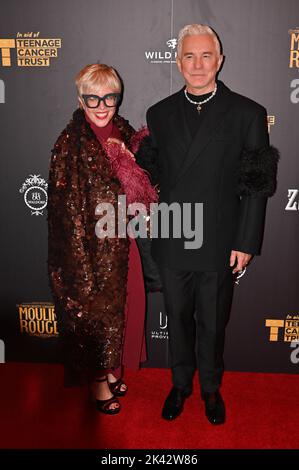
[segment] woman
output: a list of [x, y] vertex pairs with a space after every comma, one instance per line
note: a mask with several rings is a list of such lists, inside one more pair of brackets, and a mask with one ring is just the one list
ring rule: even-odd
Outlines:
[[138, 150], [140, 141], [147, 138], [145, 130], [136, 133], [126, 120], [117, 114], [122, 90], [120, 78], [112, 67], [102, 64], [92, 64], [82, 69], [76, 77], [79, 105], [68, 125], [58, 138], [52, 153], [49, 178], [48, 226], [49, 230], [49, 253], [48, 264], [50, 280], [60, 330], [63, 336], [65, 351], [65, 379], [67, 386], [91, 381], [98, 411], [113, 415], [120, 411], [120, 404], [117, 397], [125, 395], [127, 387], [122, 380], [122, 364], [136, 369], [145, 358], [144, 339], [144, 319], [145, 301], [141, 265], [135, 239], [121, 236], [98, 238], [95, 232], [99, 204], [111, 203], [117, 214], [118, 196], [126, 194], [127, 203], [141, 202], [147, 205], [157, 200], [157, 195], [146, 174], [135, 163], [133, 152]]

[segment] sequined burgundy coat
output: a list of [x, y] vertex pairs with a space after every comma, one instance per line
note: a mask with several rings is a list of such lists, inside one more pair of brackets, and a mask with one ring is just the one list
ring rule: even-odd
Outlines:
[[[59, 137], [52, 152], [49, 177], [48, 204], [48, 266], [50, 282], [55, 304], [59, 328], [64, 340], [66, 364], [79, 372], [86, 368], [90, 370], [96, 368], [111, 368], [119, 366], [123, 339], [129, 245], [129, 238], [110, 238], [100, 239], [95, 236], [95, 228], [98, 218], [95, 214], [95, 209], [98, 203], [106, 202], [113, 204], [117, 214], [117, 196], [123, 193], [120, 182], [107, 157], [106, 153], [88, 124], [82, 111], [78, 109], [69, 124]], [[131, 149], [136, 133], [126, 120], [116, 114], [114, 121], [127, 148]]]

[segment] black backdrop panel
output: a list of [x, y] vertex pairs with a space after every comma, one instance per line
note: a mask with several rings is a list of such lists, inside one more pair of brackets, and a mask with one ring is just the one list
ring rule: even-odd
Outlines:
[[[77, 105], [74, 76], [86, 64], [101, 61], [117, 68], [125, 83], [125, 92], [121, 112], [136, 128], [145, 123], [145, 110], [155, 102], [179, 89], [183, 83], [174, 63], [177, 31], [185, 24], [197, 22], [208, 23], [217, 31], [223, 43], [226, 60], [220, 77], [230, 88], [263, 104], [268, 110], [271, 142], [281, 150], [281, 158], [277, 195], [269, 202], [262, 258], [256, 258], [236, 287], [231, 319], [228, 329], [225, 355], [227, 370], [298, 372], [299, 345], [295, 342], [299, 335], [298, 279], [299, 275], [298, 248], [299, 231], [298, 214], [299, 165], [297, 156], [298, 144], [299, 60], [299, 5], [297, 0], [251, 0], [247, 2], [236, 0], [109, 0], [63, 1], [11, 0], [1, 5], [0, 51], [1, 181], [1, 304], [0, 325], [1, 357], [5, 349], [6, 360], [61, 361], [60, 346], [48, 283], [46, 264], [47, 253], [46, 190], [50, 150]], [[147, 336], [149, 359], [146, 366], [166, 367], [168, 355], [167, 320], [161, 294], [151, 294], [148, 299]]]

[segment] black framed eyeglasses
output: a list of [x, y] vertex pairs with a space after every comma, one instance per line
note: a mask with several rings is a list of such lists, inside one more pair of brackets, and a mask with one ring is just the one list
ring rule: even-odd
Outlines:
[[100, 104], [101, 101], [103, 101], [105, 106], [108, 107], [116, 107], [120, 99], [120, 93], [110, 93], [101, 97], [97, 95], [89, 94], [85, 94], [81, 95], [85, 103], [88, 108], [97, 108]]

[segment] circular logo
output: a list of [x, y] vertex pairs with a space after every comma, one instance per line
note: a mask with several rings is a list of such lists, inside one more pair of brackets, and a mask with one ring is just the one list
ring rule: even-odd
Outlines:
[[47, 202], [48, 198], [46, 190], [41, 187], [37, 186], [30, 186], [25, 192], [24, 196], [24, 200], [26, 204], [31, 210], [35, 211], [39, 211], [43, 209], [47, 206]]

